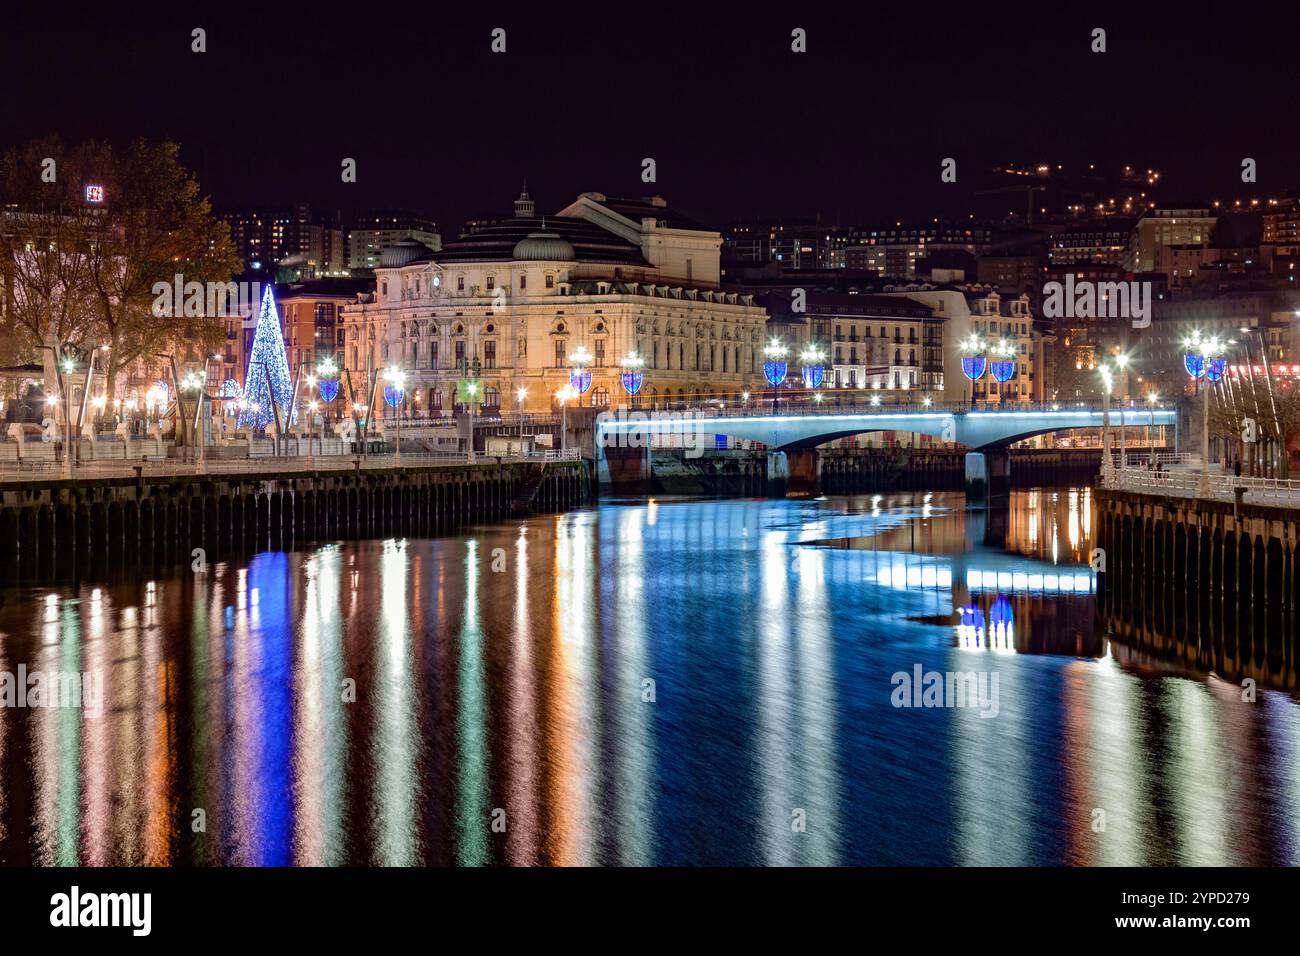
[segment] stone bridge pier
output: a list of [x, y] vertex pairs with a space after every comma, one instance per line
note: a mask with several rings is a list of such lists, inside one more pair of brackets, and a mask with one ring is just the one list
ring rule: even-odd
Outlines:
[[768, 493], [770, 497], [801, 496], [811, 496], [819, 494], [821, 489], [821, 459], [817, 447], [805, 448], [790, 448], [783, 451], [769, 451], [767, 461]]
[[1007, 495], [1010, 491], [1011, 479], [1010, 451], [1004, 447], [987, 449], [967, 453], [965, 457], [965, 489], [968, 501], [978, 501]]

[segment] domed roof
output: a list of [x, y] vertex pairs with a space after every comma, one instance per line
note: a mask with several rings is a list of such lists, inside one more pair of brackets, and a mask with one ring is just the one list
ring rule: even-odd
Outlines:
[[429, 247], [413, 239], [408, 238], [400, 241], [382, 250], [380, 258], [380, 267], [401, 267], [431, 252]]
[[576, 259], [574, 247], [558, 233], [544, 229], [532, 232], [514, 246], [512, 256], [513, 260], [555, 260], [570, 261]]

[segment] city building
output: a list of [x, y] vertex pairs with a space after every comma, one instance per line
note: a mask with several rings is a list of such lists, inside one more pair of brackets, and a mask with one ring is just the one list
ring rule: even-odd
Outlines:
[[372, 212], [353, 219], [347, 234], [347, 260], [349, 269], [355, 274], [370, 274], [378, 267], [383, 251], [405, 240], [413, 240], [433, 251], [441, 249], [441, 239], [436, 222], [428, 218], [397, 212]]
[[645, 361], [642, 404], [683, 404], [713, 397], [737, 396], [760, 380], [767, 315], [749, 295], [720, 287], [721, 234], [680, 214], [659, 197], [624, 200], [589, 191], [553, 215], [538, 219], [526, 191], [515, 204], [515, 215], [486, 225], [434, 251], [410, 239], [386, 249], [376, 270], [375, 291], [343, 310], [346, 368], [361, 381], [372, 371], [394, 366], [404, 369], [414, 408], [425, 414], [445, 414], [457, 405], [456, 383], [478, 368], [483, 410], [550, 410], [584, 352], [592, 381], [581, 403], [600, 406], [629, 404], [620, 377], [622, 359], [634, 353]]
[[832, 395], [837, 390], [907, 391], [935, 395], [944, 392], [944, 372], [942, 356], [943, 322], [928, 305], [904, 298], [879, 294], [811, 293], [804, 296], [801, 313], [794, 310], [795, 299], [789, 293], [771, 292], [759, 296], [757, 301], [769, 312], [769, 335], [789, 345], [792, 369], [801, 367], [800, 354], [809, 347], [820, 351], [826, 371], [824, 386]]
[[[888, 288], [886, 295], [912, 300], [930, 307], [941, 326], [941, 335], [934, 347], [943, 374], [936, 376], [944, 402], [960, 403], [972, 398], [977, 402], [994, 404], [1049, 400], [1054, 392], [1055, 333], [1043, 323], [1035, 320], [1028, 294], [1003, 297], [994, 287], [977, 283], [961, 286], [920, 282]], [[1006, 344], [1014, 357], [1015, 370], [1007, 382], [999, 383], [988, 376], [972, 384], [962, 372], [963, 344], [973, 335], [989, 347]]]
[[1121, 265], [1137, 220], [1131, 217], [1115, 216], [1104, 216], [1088, 221], [1069, 225], [1051, 234], [1048, 250], [1049, 262], [1053, 265], [1070, 265], [1091, 263]]
[[286, 277], [295, 280], [347, 275], [344, 235], [337, 217], [315, 215], [308, 204], [297, 204], [290, 212], [272, 212], [260, 211], [227, 213], [221, 216], [229, 228], [233, 244], [246, 269], [277, 280], [283, 264]]
[[1172, 250], [1176, 248], [1184, 250], [1188, 247], [1211, 245], [1213, 231], [1218, 218], [1210, 206], [1195, 204], [1163, 204], [1148, 210], [1139, 218], [1132, 231], [1122, 260], [1124, 268], [1131, 272], [1162, 272], [1172, 280], [1180, 264], [1186, 261], [1185, 254], [1176, 256]]
[[883, 276], [911, 279], [917, 277], [917, 264], [937, 251], [961, 251], [976, 257], [988, 251], [989, 233], [987, 228], [972, 222], [955, 225], [936, 221], [926, 226], [906, 225], [900, 222], [888, 227], [849, 230], [842, 256], [845, 268], [874, 272]]

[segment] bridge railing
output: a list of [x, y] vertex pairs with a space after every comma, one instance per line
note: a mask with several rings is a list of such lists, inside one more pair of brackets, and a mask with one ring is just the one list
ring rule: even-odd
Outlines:
[[[196, 462], [166, 459], [88, 462], [78, 465], [73, 472], [74, 479], [85, 479], [140, 476], [145, 477], [246, 474], [270, 476], [328, 471], [344, 471], [399, 467], [413, 469], [444, 466], [463, 466], [472, 460], [464, 453], [407, 454], [307, 456], [266, 456], [251, 458], [209, 460], [200, 465]], [[37, 479], [59, 479], [63, 474], [61, 462], [51, 461], [38, 463], [0, 463], [0, 484], [22, 482]], [[532, 451], [527, 456], [474, 454], [472, 462], [478, 464], [507, 463], [526, 459], [554, 462], [579, 460], [581, 451], [577, 448]]]
[[[954, 414], [1071, 413], [1101, 413], [1104, 409], [1101, 403], [1022, 402], [991, 405], [965, 402], [953, 403], [932, 402], [929, 406], [919, 401], [871, 403], [869, 399], [838, 403], [830, 402], [815, 403], [778, 401], [774, 414], [771, 399], [751, 398], [746, 405], [699, 405], [670, 409], [706, 417], [721, 417], [818, 416], [850, 414], [892, 415], [913, 414]], [[1173, 411], [1173, 406], [1148, 406], [1124, 409], [1125, 424], [1130, 428], [1150, 423], [1153, 412], [1158, 415]], [[1110, 410], [1111, 426], [1117, 429], [1120, 424], [1120, 409], [1113, 405]], [[632, 410], [647, 412], [654, 410], [645, 407]]]
[[1156, 471], [1129, 468], [1122, 470], [1113, 470], [1102, 478], [1102, 487], [1139, 493], [1230, 501], [1234, 499], [1237, 488], [1243, 490], [1243, 500], [1248, 503], [1272, 504], [1290, 507], [1300, 507], [1300, 480], [1241, 476], [1217, 472], [1206, 475], [1201, 470], [1182, 470]]

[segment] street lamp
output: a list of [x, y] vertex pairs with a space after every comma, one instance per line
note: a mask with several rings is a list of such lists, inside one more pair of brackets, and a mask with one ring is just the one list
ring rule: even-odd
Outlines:
[[1109, 416], [1111, 395], [1113, 387], [1113, 372], [1109, 365], [1102, 362], [1097, 368], [1103, 384], [1103, 414], [1102, 471], [1103, 477], [1108, 477], [1113, 469], [1110, 450], [1110, 421]]
[[563, 386], [555, 393], [561, 407], [562, 413], [561, 445], [559, 450], [564, 451], [566, 446], [567, 426], [567, 402], [580, 398], [581, 394], [571, 383]]
[[779, 339], [774, 337], [763, 349], [765, 360], [763, 367], [764, 377], [773, 389], [773, 413], [777, 411], [778, 394], [777, 390], [779, 386], [785, 379], [789, 368], [784, 358], [788, 353], [788, 349]]
[[587, 367], [593, 360], [592, 355], [586, 347], [579, 345], [569, 357], [572, 368], [570, 374], [570, 384], [577, 394], [580, 405], [582, 395], [591, 388], [592, 374]]
[[644, 371], [645, 362], [636, 349], [624, 356], [621, 362], [622, 370], [620, 378], [625, 391], [631, 397], [633, 406], [644, 384]]
[[963, 374], [970, 382], [970, 397], [969, 404], [973, 407], [974, 383], [982, 379], [987, 369], [988, 363], [986, 352], [986, 346], [982, 338], [973, 332], [960, 345], [962, 353], [961, 366]]
[[1204, 337], [1197, 329], [1183, 343], [1186, 350], [1184, 357], [1185, 368], [1197, 388], [1203, 392], [1202, 407], [1202, 436], [1201, 441], [1202, 471], [1197, 494], [1206, 495], [1209, 489], [1209, 388], [1208, 383], [1202, 390], [1198, 379], [1210, 377], [1212, 364], [1216, 378], [1221, 378], [1225, 363], [1220, 362], [1218, 357], [1224, 350], [1224, 345], [1217, 336]]
[[405, 398], [405, 373], [395, 366], [389, 368], [385, 374], [386, 385], [383, 392], [384, 401], [395, 410], [397, 419], [396, 430], [396, 464], [401, 467], [401, 413], [400, 408]]
[[1015, 359], [1017, 352], [1015, 345], [1002, 339], [992, 350], [994, 357], [990, 364], [990, 369], [995, 380], [999, 383], [1004, 383], [1014, 376], [1016, 364]]
[[317, 401], [313, 400], [309, 402], [307, 407], [310, 414], [309, 423], [309, 462], [314, 462], [314, 443], [315, 419], [319, 404]]
[[1120, 416], [1121, 420], [1120, 429], [1120, 465], [1121, 471], [1126, 470], [1126, 415], [1125, 408], [1128, 398], [1128, 374], [1129, 358], [1127, 354], [1121, 353], [1115, 356], [1115, 362], [1120, 370]]
[[814, 346], [810, 346], [801, 352], [802, 376], [806, 388], [813, 390], [818, 389], [824, 381], [825, 369], [823, 365], [824, 353]]

